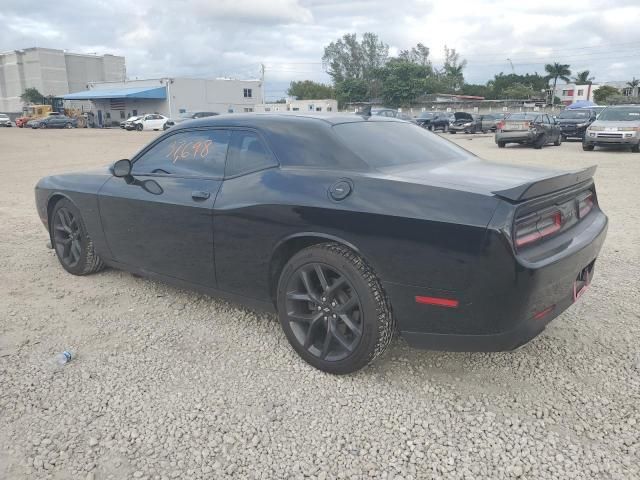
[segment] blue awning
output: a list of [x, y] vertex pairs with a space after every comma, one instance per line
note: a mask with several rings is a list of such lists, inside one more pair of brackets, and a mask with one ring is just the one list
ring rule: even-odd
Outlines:
[[166, 86], [160, 87], [132, 87], [108, 89], [96, 89], [67, 94], [61, 97], [65, 100], [86, 100], [109, 99], [167, 99]]

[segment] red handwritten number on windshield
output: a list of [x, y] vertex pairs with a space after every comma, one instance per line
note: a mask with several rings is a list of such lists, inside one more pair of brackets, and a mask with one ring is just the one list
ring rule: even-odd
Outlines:
[[205, 159], [209, 155], [210, 147], [213, 143], [212, 139], [203, 141], [188, 142], [182, 141], [174, 141], [170, 146], [166, 157], [171, 159], [174, 164], [179, 160], [185, 160], [190, 158], [195, 160], [196, 158]]

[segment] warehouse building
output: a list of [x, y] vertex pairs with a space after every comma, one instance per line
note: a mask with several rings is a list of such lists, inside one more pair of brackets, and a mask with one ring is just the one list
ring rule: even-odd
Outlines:
[[338, 104], [336, 99], [319, 99], [315, 100], [311, 99], [306, 100], [286, 99], [285, 103], [268, 103], [256, 105], [256, 112], [330, 112], [338, 112]]
[[22, 113], [23, 103], [19, 98], [27, 88], [35, 88], [46, 97], [55, 97], [86, 89], [89, 82], [120, 81], [126, 77], [125, 58], [120, 56], [108, 55], [96, 55], [69, 53], [62, 50], [43, 48], [28, 48], [26, 49], [0, 53], [0, 112], [7, 113]]
[[181, 113], [203, 111], [221, 113], [253, 112], [258, 104], [262, 104], [262, 82], [258, 80], [170, 78], [151, 79], [111, 82], [97, 82], [88, 84], [90, 89], [63, 95], [66, 108], [79, 108], [90, 112], [96, 126], [116, 126], [123, 120], [132, 116], [156, 113], [172, 118], [177, 118]]

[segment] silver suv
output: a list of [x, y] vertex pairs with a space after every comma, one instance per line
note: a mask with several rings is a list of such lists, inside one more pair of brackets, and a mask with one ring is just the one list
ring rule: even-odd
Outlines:
[[632, 152], [640, 152], [640, 105], [621, 105], [607, 107], [588, 128], [585, 133], [583, 144], [583, 150], [588, 151], [593, 151], [596, 146], [623, 145], [630, 146]]

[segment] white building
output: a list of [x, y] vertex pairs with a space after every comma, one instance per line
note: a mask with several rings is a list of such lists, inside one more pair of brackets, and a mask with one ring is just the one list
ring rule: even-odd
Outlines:
[[337, 100], [333, 99], [303, 100], [297, 100], [287, 99], [286, 103], [268, 103], [256, 105], [255, 110], [257, 112], [338, 112], [338, 105]]
[[122, 80], [126, 77], [125, 57], [110, 55], [93, 55], [69, 53], [62, 50], [43, 48], [28, 48], [26, 49], [0, 53], [0, 112], [9, 113], [20, 113], [23, 108], [23, 102], [19, 99], [27, 88], [35, 88], [46, 97], [54, 97], [86, 89], [89, 82]]
[[590, 85], [578, 85], [574, 83], [562, 84], [556, 85], [555, 96], [559, 98], [564, 105], [569, 105], [579, 101], [594, 101], [593, 95], [596, 90], [605, 85], [620, 89], [622, 95], [626, 86], [625, 82], [605, 82], [603, 83], [594, 83]]
[[82, 106], [83, 110], [93, 112], [96, 124], [109, 126], [118, 124], [127, 117], [149, 113], [158, 113], [174, 119], [182, 113], [202, 111], [222, 113], [253, 112], [258, 104], [262, 104], [262, 82], [258, 80], [166, 78], [139, 80], [90, 83], [88, 90], [77, 92], [61, 96], [65, 101], [65, 106], [75, 108]]

